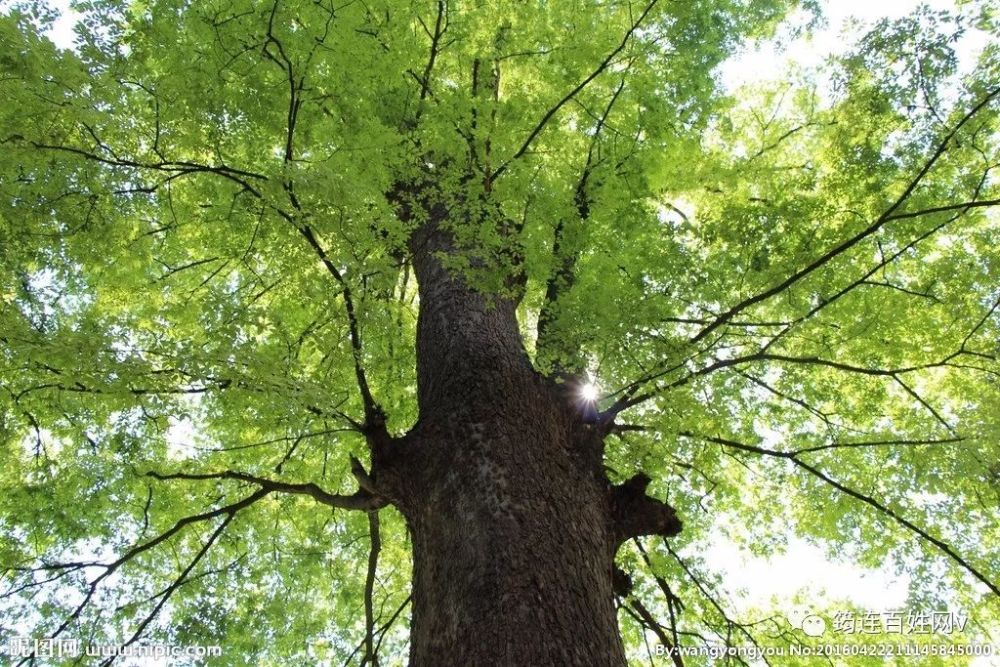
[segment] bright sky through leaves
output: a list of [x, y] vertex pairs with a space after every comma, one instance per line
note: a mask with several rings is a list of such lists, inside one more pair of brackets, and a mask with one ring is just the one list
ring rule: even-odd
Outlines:
[[[767, 606], [774, 598], [782, 601], [785, 609], [808, 607], [811, 601], [835, 599], [850, 600], [868, 610], [898, 609], [906, 600], [908, 579], [905, 574], [898, 574], [894, 563], [886, 563], [882, 568], [860, 568], [847, 559], [832, 560], [820, 549], [802, 540], [792, 538], [785, 554], [768, 558], [753, 555], [719, 535], [718, 543], [709, 550], [708, 557], [714, 566], [727, 571], [729, 579], [746, 592], [747, 598], [736, 598], [736, 604], [746, 608]], [[828, 56], [838, 54], [861, 33], [854, 21], [870, 27], [878, 19], [903, 17], [921, 5], [946, 10], [954, 6], [949, 0], [835, 0], [822, 3], [826, 27], [812, 34], [786, 42], [768, 41], [756, 47], [748, 46], [721, 66], [720, 71], [723, 84], [731, 90], [763, 81], [779, 81], [789, 73], [822, 66]], [[962, 68], [968, 68], [986, 43], [986, 35], [971, 29], [970, 35], [958, 45], [958, 54]]]
[[[897, 607], [905, 599], [907, 577], [895, 573], [891, 562], [878, 569], [859, 568], [846, 560], [828, 560], [821, 550], [799, 539], [792, 538], [787, 554], [766, 558], [752, 555], [720, 534], [706, 556], [714, 566], [729, 573], [732, 581], [747, 592], [747, 598], [733, 598], [743, 608], [763, 605], [775, 596], [791, 606], [797, 594], [810, 591], [871, 606]], [[827, 26], [806, 36], [766, 41], [756, 46], [749, 45], [720, 66], [721, 81], [730, 90], [764, 81], [780, 80], [791, 72], [821, 67], [829, 55], [836, 54], [878, 19], [902, 17], [922, 4], [938, 9], [950, 9], [953, 3], [946, 0], [923, 2], [916, 0], [838, 0], [822, 3]], [[47, 34], [61, 48], [73, 48], [75, 15], [67, 0], [56, 0], [52, 4], [64, 13]], [[195, 434], [190, 419], [173, 421], [167, 438], [178, 453], [190, 446]], [[984, 45], [985, 35], [971, 30], [971, 37], [959, 43], [959, 59], [967, 67]], [[588, 383], [579, 390], [583, 400], [594, 401], [600, 396], [597, 386]]]
[[[651, 3], [648, 25], [632, 34], [638, 2], [590, 4], [455, 3], [455, 15], [396, 0], [338, 3], [283, 0], [271, 10], [249, 0], [198, 3], [152, 0], [96, 7], [77, 49], [57, 53], [22, 20], [4, 15], [0, 119], [0, 361], [4, 361], [0, 429], [16, 455], [1, 470], [0, 557], [30, 564], [112, 558], [185, 518], [258, 490], [251, 504], [197, 521], [124, 567], [89, 565], [37, 593], [46, 608], [18, 593], [0, 600], [0, 613], [21, 603], [32, 623], [63, 623], [55, 586], [135, 598], [124, 622], [96, 604], [81, 616], [107, 635], [139, 628], [144, 602], [186, 567], [210, 573], [179, 590], [151, 630], [189, 632], [206, 599], [239, 598], [208, 621], [233, 643], [249, 643], [276, 619], [298, 623], [297, 636], [323, 636], [339, 663], [372, 624], [374, 599], [386, 615], [406, 607], [412, 542], [397, 503], [374, 491], [375, 447], [423, 427], [463, 442], [464, 432], [430, 427], [427, 386], [447, 394], [458, 369], [422, 374], [417, 321], [461, 326], [462, 318], [438, 316], [415, 282], [420, 230], [440, 215], [453, 239], [432, 260], [511, 308], [506, 311], [523, 364], [493, 364], [562, 378], [584, 434], [602, 434], [593, 479], [671, 504], [685, 523], [680, 535], [635, 530], [617, 558], [662, 620], [675, 611], [664, 581], [684, 592], [687, 630], [724, 642], [735, 627], [718, 603], [750, 625], [774, 612], [854, 606], [877, 611], [928, 601], [974, 612], [982, 632], [994, 631], [1000, 560], [997, 542], [1000, 263], [996, 256], [1000, 51], [973, 24], [997, 34], [983, 2], [959, 3], [962, 19], [934, 13], [948, 2], [829, 2], [825, 28], [797, 37], [809, 16], [800, 9], [767, 41], [784, 7], [782, 0]], [[477, 380], [459, 397], [503, 387], [489, 410], [548, 404], [517, 397], [518, 383]], [[641, 618], [622, 616], [620, 628], [636, 661], [652, 631]], [[68, 13], [47, 34], [70, 49], [74, 17]], [[511, 489], [521, 483], [483, 463], [473, 473]], [[407, 635], [400, 622], [387, 641], [387, 655], [405, 654]], [[34, 596], [31, 569], [9, 575]], [[264, 657], [296, 654], [291, 638]], [[505, 414], [506, 425], [543, 422]], [[458, 353], [439, 360], [474, 367]]]

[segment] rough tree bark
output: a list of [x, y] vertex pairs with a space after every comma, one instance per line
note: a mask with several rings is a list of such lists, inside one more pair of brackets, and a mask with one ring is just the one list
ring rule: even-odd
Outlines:
[[420, 289], [417, 343], [419, 421], [404, 438], [375, 440], [372, 475], [376, 489], [402, 511], [412, 535], [414, 567], [410, 665], [420, 667], [434, 665], [625, 665], [625, 657], [617, 626], [613, 584], [614, 554], [623, 540], [639, 534], [675, 535], [681, 526], [670, 506], [644, 496], [647, 479], [640, 475], [619, 486], [610, 485], [603, 468], [603, 441], [610, 429], [609, 420], [586, 423], [571, 389], [535, 372], [523, 345], [513, 300], [479, 294], [438, 260], [454, 250], [450, 235], [438, 227], [443, 214], [430, 211], [430, 220], [410, 240], [411, 257]]

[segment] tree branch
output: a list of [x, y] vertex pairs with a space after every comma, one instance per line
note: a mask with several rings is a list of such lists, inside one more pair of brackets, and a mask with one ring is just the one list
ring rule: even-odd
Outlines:
[[670, 619], [673, 642], [675, 646], [679, 646], [679, 635], [677, 627], [677, 618], [684, 609], [684, 605], [680, 598], [673, 592], [665, 580], [654, 571], [652, 563], [647, 552], [640, 539], [636, 538], [633, 541], [636, 546], [645, 565], [666, 599]]
[[[305, 212], [296, 194], [293, 181], [288, 176], [282, 185], [293, 208], [302, 219], [279, 208], [275, 208], [276, 212], [294, 227], [306, 240], [327, 270], [340, 286], [348, 322], [356, 379], [362, 399], [365, 416], [365, 431], [384, 434], [385, 415], [373, 397], [363, 367], [363, 347], [352, 292], [343, 274], [332, 261], [311, 227], [306, 221]], [[284, 160], [286, 164], [294, 162], [294, 134], [299, 110], [302, 104], [301, 93], [305, 84], [305, 73], [296, 80], [294, 66], [281, 41], [274, 34], [274, 25], [279, 2], [275, 0], [269, 16], [267, 35], [262, 54], [285, 72], [289, 87], [289, 99], [287, 116]], [[271, 53], [269, 47], [272, 43], [277, 50], [277, 56]]]
[[597, 68], [546, 112], [541, 119], [515, 154], [498, 168], [494, 174], [494, 181], [502, 175], [511, 163], [524, 155], [528, 150], [535, 139], [542, 131], [554, 115], [568, 102], [572, 99], [607, 68], [618, 54], [625, 48], [632, 36], [656, 4], [658, 0], [652, 0], [645, 8], [639, 17], [628, 30], [619, 45], [599, 64]]
[[365, 620], [366, 629], [365, 640], [365, 653], [361, 662], [362, 667], [366, 664], [370, 664], [374, 667], [378, 667], [377, 649], [375, 643], [375, 630], [374, 603], [373, 599], [379, 554], [381, 549], [381, 541], [378, 510], [368, 512], [370, 540], [370, 547], [368, 559], [368, 569], [365, 583], [364, 596]]
[[858, 448], [884, 446], [919, 446], [952, 444], [963, 442], [966, 438], [958, 437], [941, 439], [903, 439], [872, 441], [842, 442], [832, 442], [826, 444], [806, 447], [794, 450], [791, 454], [797, 455], [840, 448]]
[[676, 649], [676, 642], [672, 642], [666, 633], [662, 625], [656, 620], [645, 606], [640, 599], [633, 597], [628, 601], [628, 605], [625, 609], [642, 627], [651, 631], [655, 634], [667, 651], [675, 667], [684, 667], [682, 659]]
[[226, 470], [218, 473], [182, 473], [162, 474], [154, 471], [146, 472], [147, 476], [160, 480], [235, 480], [257, 485], [263, 493], [278, 492], [308, 496], [325, 505], [339, 509], [371, 511], [385, 506], [389, 503], [385, 499], [362, 490], [350, 495], [331, 494], [313, 483], [291, 483], [259, 477], [239, 472]]
[[[282, 44], [274, 34], [274, 25], [279, 2], [275, 0], [269, 16], [266, 38], [262, 49], [263, 55], [286, 72], [290, 93], [287, 113], [284, 154], [284, 161], [288, 163], [294, 160], [294, 133], [298, 114], [301, 104], [300, 94], [305, 82], [304, 75], [296, 83], [293, 65]], [[270, 44], [274, 44], [278, 51], [278, 57], [274, 56], [269, 49]]]
[[340, 285], [348, 322], [356, 380], [363, 402], [367, 429], [384, 430], [385, 415], [381, 407], [373, 398], [363, 365], [363, 347], [359, 324], [355, 308], [352, 291], [343, 275], [329, 257], [310, 227], [305, 224], [301, 224], [289, 218], [315, 251], [328, 271]]
[[[686, 563], [673, 549], [667, 540], [663, 538], [662, 542], [665, 548], [678, 564], [702, 595], [718, 613], [727, 627], [727, 634], [736, 629], [746, 637], [755, 647], [760, 648], [760, 645], [744, 624], [738, 622], [729, 617], [726, 611]], [[762, 653], [762, 658], [767, 665], [771, 664]], [[730, 644], [728, 636], [725, 643]], [[714, 631], [722, 637], [721, 633]]]
[[252, 186], [247, 179], [266, 181], [267, 177], [261, 174], [239, 169], [232, 168], [225, 165], [206, 165], [188, 161], [178, 160], [151, 162], [143, 162], [131, 159], [115, 158], [110, 159], [76, 147], [53, 145], [39, 142], [31, 141], [31, 145], [39, 149], [65, 152], [107, 165], [170, 173], [174, 176], [207, 173], [219, 175], [238, 184], [245, 190], [250, 192], [259, 198], [261, 194], [259, 190]]
[[88, 564], [88, 566], [101, 567], [105, 570], [88, 585], [88, 590], [83, 599], [75, 609], [53, 633], [51, 638], [56, 638], [67, 629], [69, 625], [77, 619], [93, 597], [100, 583], [134, 558], [166, 541], [191, 524], [206, 521], [221, 516], [232, 516], [269, 494], [270, 490], [263, 488], [237, 502], [199, 514], [186, 517], [177, 521], [174, 526], [151, 540], [134, 546], [113, 562], [106, 564], [98, 563]]
[[[210, 549], [235, 516], [235, 512], [226, 514], [223, 520], [187, 566], [168, 588], [159, 595], [159, 599], [153, 610], [145, 617], [133, 634], [122, 646], [126, 647], [132, 645], [139, 639], [146, 628], [156, 617], [170, 598], [188, 579], [189, 575]], [[108, 667], [115, 662], [119, 654], [115, 654], [102, 663], [102, 667]]]
[[425, 29], [431, 39], [430, 53], [422, 77], [418, 77], [421, 88], [420, 93], [420, 105], [417, 110], [415, 120], [419, 121], [423, 111], [423, 104], [430, 93], [430, 80], [440, 48], [440, 41], [447, 29], [447, 25], [443, 25], [444, 18], [446, 11], [446, 0], [437, 0], [437, 12], [433, 34]]
[[[762, 361], [771, 361], [790, 364], [812, 365], [831, 368], [844, 372], [870, 376], [891, 378], [898, 381], [900, 375], [952, 365], [952, 360], [964, 353], [960, 350], [948, 355], [938, 361], [891, 368], [866, 367], [825, 359], [815, 356], [796, 356], [759, 351], [748, 355], [718, 360], [667, 384], [660, 385], [640, 394], [634, 394], [625, 390], [619, 399], [601, 415], [601, 423], [607, 423], [623, 411], [653, 398], [665, 391], [685, 385], [695, 378], [707, 375], [722, 369]], [[649, 381], [683, 366], [679, 364], [670, 369], [650, 376], [639, 383]]]
[[815, 467], [799, 459], [800, 452], [775, 450], [756, 446], [725, 438], [695, 434], [685, 432], [680, 435], [696, 438], [750, 453], [789, 460], [799, 467], [843, 493], [875, 509], [936, 547], [962, 568], [988, 587], [994, 593], [1000, 597], [1000, 587], [961, 556], [947, 543], [929, 533], [884, 504], [870, 496], [857, 491], [837, 481]]
[[[748, 308], [778, 294], [855, 246], [864, 239], [872, 235], [888, 222], [893, 220], [927, 214], [927, 210], [910, 214], [899, 214], [895, 213], [908, 199], [926, 175], [944, 153], [960, 129], [1000, 93], [1000, 87], [989, 93], [967, 113], [962, 118], [947, 134], [917, 174], [908, 184], [902, 193], [873, 223], [857, 234], [834, 247], [805, 267], [794, 273], [783, 281], [735, 305], [720, 315], [710, 324], [702, 329], [691, 339], [692, 344], [698, 342]], [[954, 208], [969, 207], [968, 203]]]
[[[377, 651], [388, 630], [393, 624], [412, 599], [412, 594], [407, 596], [386, 622], [379, 627], [375, 633], [380, 637], [375, 646], [375, 650]], [[344, 667], [348, 667], [356, 654], [363, 649], [365, 645], [365, 640], [361, 641], [348, 656], [344, 663]]]
[[1000, 205], [1000, 199], [993, 199], [989, 200], [973, 200], [955, 204], [932, 207], [916, 211], [891, 215], [884, 219], [887, 222], [897, 220], [914, 218], [944, 212], [996, 206]]
[[[544, 300], [539, 313], [536, 338], [536, 350], [543, 351], [550, 347], [550, 329], [555, 317], [554, 311], [556, 302], [561, 295], [572, 286], [579, 252], [564, 252], [566, 219], [560, 217], [554, 232], [552, 255], [557, 266], [547, 280]], [[597, 123], [595, 131], [592, 137], [583, 169], [575, 191], [574, 202], [578, 218], [582, 223], [589, 219], [591, 197], [587, 187], [594, 167], [594, 151], [602, 130], [613, 107], [625, 86], [624, 77], [612, 95]]]

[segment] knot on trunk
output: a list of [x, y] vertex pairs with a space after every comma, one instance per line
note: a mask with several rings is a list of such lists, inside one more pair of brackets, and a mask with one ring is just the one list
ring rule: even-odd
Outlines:
[[651, 480], [646, 474], [639, 473], [620, 485], [610, 487], [611, 534], [615, 551], [627, 539], [643, 535], [659, 535], [669, 538], [676, 535], [682, 530], [682, 523], [677, 517], [674, 508], [666, 503], [647, 496], [645, 492]]
[[630, 575], [616, 565], [614, 565], [612, 571], [612, 587], [615, 595], [624, 598], [631, 594], [633, 587], [633, 581]]

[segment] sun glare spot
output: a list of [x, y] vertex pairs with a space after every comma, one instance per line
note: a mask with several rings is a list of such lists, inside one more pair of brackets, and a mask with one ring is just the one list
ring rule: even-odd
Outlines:
[[585, 401], [594, 402], [600, 397], [600, 393], [599, 389], [595, 384], [588, 382], [580, 387], [580, 395]]

